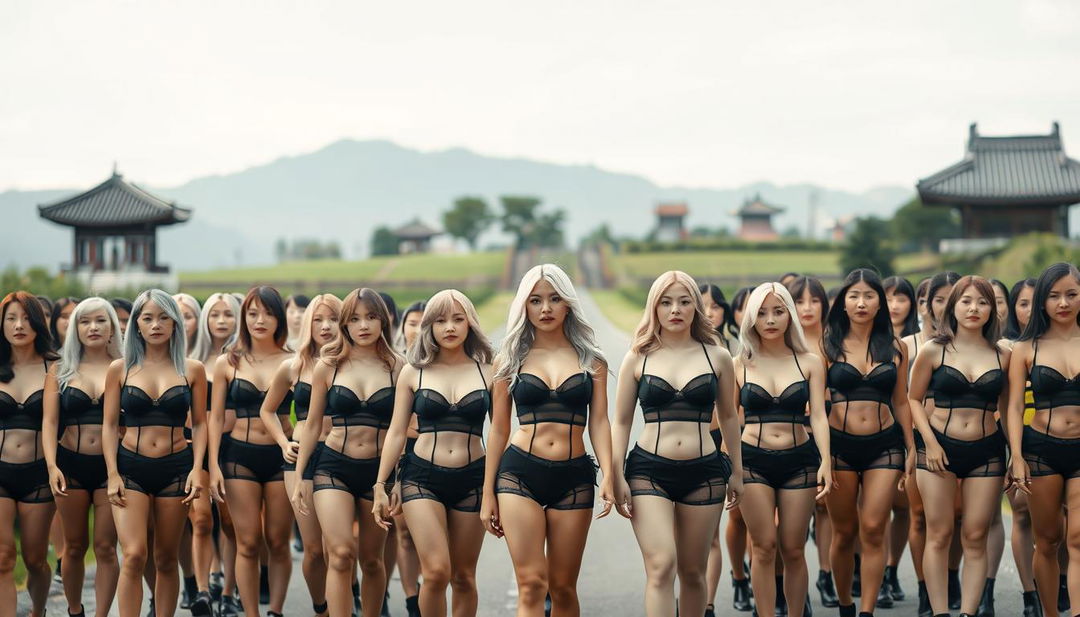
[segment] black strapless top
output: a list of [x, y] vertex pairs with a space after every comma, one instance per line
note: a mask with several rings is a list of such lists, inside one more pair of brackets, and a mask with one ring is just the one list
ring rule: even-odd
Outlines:
[[588, 409], [592, 396], [592, 380], [586, 371], [569, 377], [556, 388], [552, 389], [540, 378], [530, 373], [519, 373], [512, 391], [512, 396], [516, 406], [519, 423], [523, 425], [545, 423], [553, 423], [583, 426], [587, 424]]
[[292, 397], [297, 422], [306, 421], [309, 411], [311, 395], [311, 386], [308, 382], [297, 381], [292, 390]]
[[[266, 396], [266, 391], [260, 390], [249, 380], [235, 377], [235, 374], [229, 385], [229, 399], [233, 405], [238, 419], [245, 418], [258, 418], [262, 404]], [[276, 415], [288, 415], [292, 401], [292, 393], [288, 392], [276, 410]]]
[[65, 428], [69, 426], [103, 424], [103, 401], [101, 397], [92, 398], [84, 391], [76, 387], [69, 386], [64, 388], [60, 396], [60, 419], [61, 427]]
[[11, 430], [26, 430], [41, 431], [43, 408], [43, 389], [36, 391], [25, 398], [21, 403], [14, 400], [12, 396], [5, 392], [0, 392], [0, 431]]
[[847, 362], [837, 361], [830, 366], [827, 375], [827, 384], [832, 393], [832, 401], [834, 405], [840, 402], [857, 401], [870, 401], [890, 405], [897, 379], [897, 367], [893, 361], [881, 363], [864, 375], [855, 367]]

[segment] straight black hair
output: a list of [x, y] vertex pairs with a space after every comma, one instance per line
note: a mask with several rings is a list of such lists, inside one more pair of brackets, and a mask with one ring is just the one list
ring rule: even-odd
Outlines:
[[76, 298], [72, 297], [62, 297], [54, 301], [49, 321], [49, 328], [53, 343], [58, 349], [61, 344], [61, 337], [57, 329], [57, 322], [63, 309], [71, 305], [75, 305], [80, 301]]
[[391, 332], [399, 326], [400, 318], [395, 301], [391, 295], [384, 292], [377, 292], [385, 304], [391, 321]]
[[910, 308], [908, 313], [904, 320], [901, 336], [906, 336], [914, 334], [919, 331], [918, 318], [918, 307], [916, 297], [915, 290], [910, 281], [903, 277], [897, 276], [892, 276], [885, 279], [882, 284], [886, 292], [892, 290], [896, 293], [905, 295], [909, 300], [910, 304]]
[[716, 328], [717, 333], [725, 343], [729, 340], [738, 340], [739, 328], [735, 323], [732, 307], [728, 304], [722, 291], [719, 287], [713, 284], [706, 283], [699, 285], [699, 290], [703, 296], [708, 296], [713, 302], [721, 307], [724, 312], [723, 323]]
[[947, 286], [954, 286], [961, 277], [957, 272], [951, 271], [946, 271], [934, 275], [930, 280], [927, 291], [926, 298], [928, 312], [935, 327], [939, 317], [934, 313], [933, 304], [933, 298], [939, 290]]
[[285, 348], [288, 334], [288, 328], [284, 302], [278, 291], [272, 287], [263, 285], [251, 288], [242, 301], [240, 313], [237, 317], [239, 321], [237, 337], [229, 350], [227, 359], [230, 366], [238, 367], [240, 359], [250, 354], [253, 346], [252, 338], [246, 324], [246, 314], [249, 308], [253, 303], [257, 302], [276, 319], [276, 325], [273, 337], [277, 347]]
[[287, 297], [285, 303], [287, 307], [291, 303], [302, 309], [306, 309], [312, 299], [308, 296], [303, 294], [294, 294]]
[[[1029, 340], [1036, 340], [1043, 336], [1050, 327], [1050, 318], [1046, 311], [1046, 304], [1052, 287], [1061, 279], [1067, 276], [1071, 276], [1080, 284], [1080, 271], [1072, 264], [1064, 262], [1059, 262], [1048, 267], [1037, 279], [1034, 287], [1032, 311], [1030, 320], [1018, 339], [1022, 341]], [[1080, 314], [1078, 314], [1076, 323], [1080, 324]]]
[[894, 361], [899, 353], [888, 312], [885, 295], [880, 276], [875, 271], [865, 268], [860, 268], [849, 273], [842, 283], [829, 311], [823, 341], [826, 355], [830, 362], [844, 361], [846, 357], [844, 350], [844, 342], [850, 330], [850, 320], [845, 309], [846, 295], [851, 287], [860, 282], [867, 284], [879, 297], [879, 307], [873, 319], [868, 351], [871, 360], [876, 363]]
[[819, 300], [822, 312], [821, 317], [822, 327], [824, 327], [829, 309], [830, 303], [827, 292], [820, 280], [814, 277], [800, 275], [792, 279], [785, 285], [795, 302], [808, 290], [811, 295]]
[[1022, 291], [1026, 288], [1034, 288], [1037, 280], [1033, 278], [1025, 278], [1015, 283], [1009, 292], [1008, 314], [1003, 332], [1003, 337], [1010, 340], [1015, 340], [1020, 337], [1022, 329], [1019, 323], [1016, 308], [1016, 304]]
[[[36, 353], [45, 360], [54, 360], [58, 358], [57, 354], [53, 351], [53, 343], [42, 305], [38, 298], [26, 291], [15, 291], [6, 295], [0, 303], [0, 324], [6, 317], [6, 312], [12, 304], [17, 303], [21, 305], [26, 313], [35, 336], [33, 344]], [[6, 336], [0, 335], [0, 382], [9, 383], [14, 377], [14, 371], [12, 366], [13, 350], [11, 343], [7, 340]]]

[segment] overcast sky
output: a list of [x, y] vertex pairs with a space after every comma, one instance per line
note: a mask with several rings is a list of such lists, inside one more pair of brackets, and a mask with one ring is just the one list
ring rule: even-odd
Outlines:
[[1046, 133], [1058, 119], [1072, 157], [1080, 159], [1080, 2], [1065, 0], [910, 1], [899, 3], [835, 1], [519, 2], [198, 1], [6, 0], [0, 6], [0, 188], [86, 187], [104, 179], [116, 159], [127, 177], [161, 187], [209, 174], [230, 173], [283, 156], [312, 151], [340, 138], [382, 138], [427, 151], [462, 146], [484, 154], [593, 165], [643, 175], [663, 184], [727, 187], [758, 180], [809, 182], [856, 190], [883, 184], [906, 185], [961, 158], [970, 121], [987, 134]]

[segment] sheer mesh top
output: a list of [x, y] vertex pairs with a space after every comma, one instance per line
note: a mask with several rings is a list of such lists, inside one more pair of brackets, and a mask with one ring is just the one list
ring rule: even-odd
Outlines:
[[[44, 389], [39, 389], [28, 396], [21, 402], [17, 402], [11, 395], [5, 392], [0, 392], [0, 451], [2, 451], [8, 430], [28, 430], [40, 432], [42, 428], [43, 404]], [[40, 440], [34, 439], [35, 448], [34, 459], [38, 458], [38, 444]], [[46, 372], [49, 366], [45, 362]]]
[[[422, 387], [423, 368], [418, 375], [418, 385], [413, 402], [413, 411], [417, 417], [418, 433], [434, 433], [430, 460], [434, 463], [434, 456], [439, 432], [450, 432], [463, 433], [472, 436], [482, 436], [485, 419], [491, 411], [491, 396], [478, 361], [476, 365], [483, 387], [466, 394], [452, 404], [439, 392], [433, 389]], [[468, 459], [472, 461], [470, 439], [467, 446]]]
[[[832, 405], [831, 409], [835, 409], [838, 404], [856, 401], [865, 401], [877, 403], [878, 407], [879, 429], [884, 431], [885, 425], [880, 413], [880, 406], [886, 406], [892, 413], [892, 396], [898, 378], [896, 365], [892, 360], [877, 365], [864, 375], [852, 364], [842, 361], [836, 361], [827, 370], [827, 384], [830, 389]], [[845, 413], [842, 430], [846, 432], [847, 413]]]
[[138, 453], [142, 427], [170, 427], [170, 435], [174, 429], [182, 429], [185, 425], [192, 400], [191, 388], [185, 377], [185, 382], [168, 388], [156, 398], [151, 397], [140, 387], [127, 384], [127, 372], [122, 386], [120, 400], [122, 424], [129, 429], [135, 428], [137, 432], [136, 453]]
[[103, 402], [101, 397], [92, 398], [82, 389], [72, 386], [67, 386], [60, 395], [60, 419], [62, 427], [90, 424], [100, 425], [103, 421]]
[[945, 348], [943, 345], [941, 365], [932, 372], [930, 383], [935, 395], [935, 406], [949, 408], [949, 414], [946, 424], [946, 434], [948, 423], [951, 419], [953, 409], [979, 409], [989, 413], [997, 411], [997, 403], [1004, 385], [1004, 377], [1000, 362], [1000, 353], [997, 353], [998, 368], [987, 371], [973, 381], [969, 381], [964, 373], [945, 363]]
[[[682, 388], [676, 389], [665, 378], [645, 373], [648, 355], [643, 358], [640, 380], [638, 384], [638, 396], [645, 423], [661, 423], [670, 421], [693, 422], [707, 424], [711, 423], [717, 394], [717, 378], [704, 344], [701, 346], [710, 370], [689, 380]], [[660, 430], [658, 426], [654, 451], [659, 447]], [[703, 441], [699, 433], [699, 448], [703, 455]]]
[[309, 412], [311, 393], [311, 384], [298, 380], [294, 386], [292, 392], [292, 398], [297, 422], [306, 421]]
[[[571, 436], [574, 426], [583, 426], [587, 425], [588, 407], [592, 399], [593, 383], [589, 374], [584, 371], [569, 377], [553, 390], [545, 381], [530, 373], [519, 373], [511, 392], [519, 422], [521, 426], [545, 423], [566, 424]], [[535, 435], [535, 430], [530, 440], [529, 451], [530, 453]]]
[[1030, 374], [1030, 380], [1035, 409], [1037, 412], [1046, 410], [1050, 415], [1046, 424], [1049, 428], [1054, 407], [1065, 406], [1080, 406], [1080, 374], [1067, 379], [1059, 370], [1047, 365], [1041, 365], [1037, 364], [1038, 342], [1034, 341], [1034, 352]]
[[[748, 381], [746, 364], [743, 365], [744, 372], [743, 383], [739, 393], [740, 404], [743, 408], [745, 424], [790, 423], [793, 439], [796, 438], [795, 426], [808, 424], [806, 411], [809, 400], [809, 383], [798, 362], [797, 355], [793, 355], [796, 366], [803, 379], [790, 384], [778, 396], [774, 396], [762, 386]], [[760, 447], [762, 434], [759, 430], [757, 445]]]

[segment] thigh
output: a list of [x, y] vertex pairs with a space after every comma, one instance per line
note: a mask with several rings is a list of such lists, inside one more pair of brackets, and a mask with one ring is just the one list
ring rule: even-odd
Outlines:
[[[339, 490], [319, 490], [313, 496], [314, 510], [323, 532], [323, 536], [327, 546], [335, 546], [348, 545], [354, 541], [353, 524], [357, 518], [356, 501], [350, 492]], [[364, 512], [359, 515], [372, 518], [370, 512]]]
[[835, 530], [841, 533], [852, 533], [858, 528], [858, 499], [860, 484], [860, 479], [858, 473], [847, 471], [834, 472], [835, 484], [832, 490], [826, 495], [825, 499], [830, 520], [833, 524]]
[[0, 498], [0, 521], [4, 521], [0, 526], [0, 550], [5, 554], [16, 555], [16, 538], [15, 534], [17, 509], [16, 503], [13, 499], [5, 498]]
[[[444, 506], [438, 501], [426, 499], [416, 499], [405, 503], [403, 507], [404, 515], [409, 522], [409, 530], [422, 565], [427, 563], [429, 568], [434, 564], [448, 564], [451, 560], [448, 536], [448, 513]], [[476, 518], [479, 522], [479, 515], [472, 514]]]
[[[268, 538], [280, 538], [286, 541], [289, 537], [294, 519], [290, 502], [283, 482], [272, 482], [263, 485], [263, 499], [265, 503], [264, 514], [264, 521], [265, 532]], [[369, 505], [367, 511], [371, 511]]]
[[20, 537], [20, 551], [26, 561], [43, 560], [47, 554], [49, 534], [55, 508], [53, 501], [43, 503], [17, 503], [18, 520]]
[[1033, 477], [1029, 489], [1028, 502], [1032, 525], [1035, 535], [1060, 535], [1063, 522], [1062, 511], [1065, 481], [1063, 477], [1057, 474]]
[[449, 510], [447, 514], [447, 521], [450, 559], [453, 571], [475, 571], [486, 533], [482, 521], [477, 513]]
[[946, 472], [933, 472], [922, 469], [917, 469], [916, 473], [923, 505], [923, 509], [928, 527], [933, 526], [937, 528], [951, 528], [954, 517], [954, 502], [957, 489], [957, 482], [953, 474]]
[[125, 494], [125, 507], [112, 506], [112, 513], [116, 528], [119, 541], [125, 552], [133, 552], [147, 554], [148, 536], [148, 530], [150, 519], [151, 499], [148, 495], [132, 490], [127, 490]]
[[1066, 525], [1067, 529], [1075, 530], [1069, 535], [1080, 534], [1080, 478], [1074, 478], [1065, 481], [1065, 493], [1066, 513], [1067, 521]]
[[631, 521], [634, 532], [646, 563], [651, 559], [661, 559], [665, 561], [675, 561], [677, 555], [675, 504], [666, 498], [650, 495], [640, 495], [632, 497], [632, 508], [633, 514]]
[[231, 479], [225, 481], [226, 489], [226, 498], [232, 520], [243, 522], [233, 526], [234, 532], [238, 542], [255, 543], [262, 535], [262, 507], [263, 485], [252, 481]]
[[115, 521], [113, 516], [113, 512], [108, 500], [108, 495], [106, 489], [100, 489], [93, 492], [94, 522], [94, 538], [110, 544], [115, 545], [117, 537], [117, 530]]
[[884, 523], [890, 515], [898, 484], [902, 472], [889, 469], [870, 469], [863, 473], [861, 504], [860, 502], [860, 521], [868, 523]]
[[[979, 529], [987, 530], [1001, 509], [1001, 495], [1002, 481], [1000, 477], [973, 477], [962, 480], [960, 487], [963, 505], [963, 515], [961, 519], [961, 530]], [[1076, 504], [1080, 508], [1080, 498]]]
[[715, 535], [718, 529], [723, 510], [723, 503], [710, 505], [694, 505], [676, 504], [674, 514], [674, 534], [677, 547], [677, 556], [680, 569], [704, 568], [711, 547], [710, 543], [701, 540]]
[[372, 510], [373, 504], [370, 500], [358, 499], [356, 503], [356, 510], [359, 514], [358, 519], [358, 529], [359, 535], [358, 556], [364, 560], [377, 559], [382, 561], [385, 544], [388, 532], [376, 524], [373, 516], [369, 514]]
[[89, 521], [88, 512], [92, 502], [92, 492], [83, 490], [69, 490], [67, 497], [56, 495], [55, 502], [57, 511], [60, 517], [65, 539], [87, 538], [89, 534]]
[[767, 485], [758, 483], [744, 484], [744, 495], [739, 505], [753, 544], [765, 545], [774, 544], [776, 540], [775, 512], [777, 501], [777, 491]]
[[[499, 493], [497, 497], [499, 506], [499, 516], [514, 567], [519, 576], [525, 572], [538, 574], [546, 578], [548, 572], [545, 545], [547, 538], [547, 522], [544, 509], [534, 500], [513, 493]], [[417, 543], [418, 521], [412, 520], [410, 524], [410, 533]], [[417, 549], [421, 553], [420, 544], [416, 543]]]
[[796, 490], [784, 490], [778, 491], [778, 541], [781, 548], [802, 546], [806, 541], [806, 531], [815, 508], [814, 495], [818, 492], [816, 488]]
[[591, 509], [580, 509], [566, 510], [548, 509], [546, 513], [547, 531], [547, 559], [549, 571], [549, 579], [554, 586], [575, 584], [578, 578], [593, 514]]
[[153, 501], [154, 546], [155, 560], [160, 561], [166, 559], [175, 559], [187, 520], [188, 512], [188, 507], [182, 503], [183, 497], [155, 497]]

